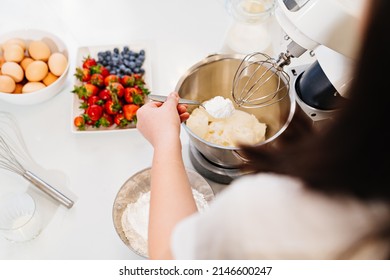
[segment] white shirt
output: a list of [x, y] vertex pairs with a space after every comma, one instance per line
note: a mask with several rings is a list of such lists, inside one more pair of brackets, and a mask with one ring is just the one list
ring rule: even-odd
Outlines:
[[241, 177], [232, 182], [230, 186], [217, 195], [207, 211], [194, 214], [177, 225], [172, 236], [172, 250], [174, 258], [179, 259], [336, 259], [340, 258], [375, 259], [384, 258], [388, 252], [388, 248], [376, 239], [372, 242], [361, 243], [360, 240], [380, 227], [390, 216], [389, 208], [383, 203], [365, 203], [352, 199], [331, 197], [306, 189], [300, 181], [290, 177], [271, 174], [256, 174]]

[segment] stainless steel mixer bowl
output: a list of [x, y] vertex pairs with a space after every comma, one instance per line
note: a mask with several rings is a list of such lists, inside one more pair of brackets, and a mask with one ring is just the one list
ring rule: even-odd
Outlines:
[[[182, 98], [198, 100], [202, 102], [210, 99], [216, 96], [221, 96], [232, 99], [231, 94], [233, 78], [238, 67], [244, 56], [237, 54], [216, 54], [207, 57], [194, 65], [181, 77], [175, 89]], [[269, 106], [261, 108], [244, 108], [236, 106], [233, 102], [237, 109], [250, 113], [256, 116], [258, 120], [267, 125], [266, 140], [256, 145], [259, 146], [268, 143], [276, 139], [288, 126], [295, 112], [295, 98], [288, 93], [281, 101]], [[220, 146], [206, 141], [195, 134], [183, 122], [183, 125], [189, 136], [190, 140], [197, 150], [207, 159], [213, 163], [224, 168], [238, 168], [246, 159], [240, 153], [240, 148]], [[189, 105], [188, 109], [189, 113], [197, 107]]]

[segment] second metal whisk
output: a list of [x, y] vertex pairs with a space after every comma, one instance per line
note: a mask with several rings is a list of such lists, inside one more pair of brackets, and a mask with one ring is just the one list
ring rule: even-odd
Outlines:
[[[255, 108], [268, 106], [278, 102], [288, 95], [290, 77], [283, 69], [290, 57], [280, 57], [276, 60], [263, 53], [257, 52], [246, 55], [239, 65], [233, 80], [232, 97], [235, 102], [239, 107], [250, 108]], [[281, 53], [281, 56], [286, 54]]]
[[30, 171], [31, 163], [33, 161], [25, 145], [17, 124], [13, 117], [9, 114], [5, 112], [0, 112], [0, 169], [3, 169], [19, 175], [30, 182], [42, 191], [69, 209], [74, 205], [74, 201]]

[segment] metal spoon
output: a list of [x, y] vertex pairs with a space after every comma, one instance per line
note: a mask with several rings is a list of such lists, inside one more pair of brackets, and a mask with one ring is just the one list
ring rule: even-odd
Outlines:
[[[200, 102], [195, 100], [191, 100], [187, 99], [179, 98], [179, 102], [177, 103], [182, 104], [195, 105], [200, 106], [204, 108], [204, 105]], [[167, 98], [167, 96], [158, 95], [150, 94], [149, 93], [148, 97], [150, 100], [160, 102], [165, 102]]]

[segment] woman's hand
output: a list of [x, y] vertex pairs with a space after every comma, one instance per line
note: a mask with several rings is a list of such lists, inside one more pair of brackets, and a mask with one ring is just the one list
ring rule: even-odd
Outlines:
[[182, 104], [178, 105], [179, 96], [176, 92], [172, 92], [164, 103], [158, 102], [149, 102], [142, 106], [137, 112], [137, 128], [152, 145], [155, 148], [161, 145], [170, 145], [169, 141], [173, 141], [179, 139], [180, 133], [180, 124], [189, 118], [189, 114], [187, 111], [187, 106]]

